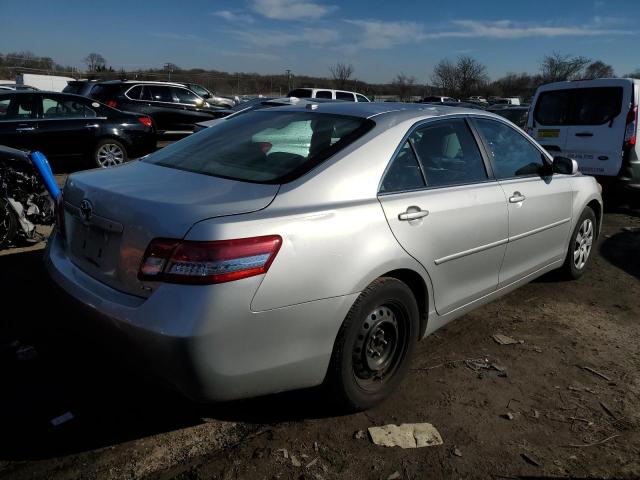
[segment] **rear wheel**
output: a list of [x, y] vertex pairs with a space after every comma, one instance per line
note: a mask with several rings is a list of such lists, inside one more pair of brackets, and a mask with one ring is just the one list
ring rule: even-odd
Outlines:
[[93, 158], [95, 166], [102, 168], [107, 168], [121, 164], [127, 161], [127, 153], [125, 148], [122, 143], [114, 139], [108, 138], [99, 141], [94, 151]]
[[14, 211], [8, 203], [4, 200], [0, 199], [0, 248], [4, 248], [12, 243], [17, 233], [17, 219]]
[[335, 344], [326, 382], [333, 400], [343, 409], [354, 411], [370, 408], [384, 400], [398, 385], [407, 371], [410, 357], [418, 338], [419, 324], [419, 314], [416, 301], [408, 286], [395, 278], [384, 277], [376, 280], [361, 293], [344, 320]]
[[570, 279], [577, 279], [581, 277], [586, 269], [596, 238], [596, 230], [597, 226], [595, 214], [590, 207], [586, 207], [580, 217], [572, 234], [565, 261], [562, 269], [564, 276]]

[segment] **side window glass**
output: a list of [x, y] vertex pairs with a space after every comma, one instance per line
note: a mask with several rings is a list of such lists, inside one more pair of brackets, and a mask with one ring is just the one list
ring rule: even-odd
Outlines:
[[384, 176], [380, 190], [381, 193], [386, 193], [404, 191], [417, 189], [425, 187], [425, 183], [416, 157], [408, 140], [392, 161]]
[[131, 88], [131, 89], [126, 92], [126, 96], [130, 98], [130, 99], [137, 100], [141, 98], [142, 94], [142, 85], [138, 85]]
[[156, 101], [162, 102], [173, 103], [173, 96], [170, 88], [169, 87], [154, 85], [148, 85], [147, 88], [150, 94], [151, 100]]
[[81, 103], [75, 100], [55, 98], [44, 96], [42, 100], [43, 108], [43, 116], [45, 119], [58, 118], [80, 118], [97, 117], [96, 111]]
[[347, 92], [342, 92], [338, 91], [337, 93], [336, 91], [336, 98], [337, 100], [350, 101], [355, 101], [355, 99], [354, 94]]
[[3, 98], [5, 99], [0, 99], [0, 120], [5, 120], [9, 119], [8, 116], [8, 111], [10, 102], [10, 98]]
[[194, 105], [198, 103], [201, 99], [194, 93], [186, 89], [180, 88], [173, 88], [173, 92], [179, 103]]
[[369, 100], [364, 96], [360, 94], [356, 94], [357, 100], [359, 102], [369, 102]]
[[440, 121], [416, 130], [409, 139], [414, 146], [423, 167], [428, 187], [441, 187], [486, 181], [488, 177], [480, 151], [468, 126], [464, 120], [460, 119]]
[[544, 165], [542, 154], [529, 140], [512, 128], [499, 122], [483, 119], [476, 119], [476, 123], [486, 142], [493, 160], [496, 177], [502, 179], [538, 174]]
[[328, 99], [332, 99], [332, 91], [320, 90], [316, 92], [315, 98]]

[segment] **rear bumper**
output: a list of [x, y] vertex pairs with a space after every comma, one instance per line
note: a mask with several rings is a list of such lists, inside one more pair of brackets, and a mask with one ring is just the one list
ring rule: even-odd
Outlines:
[[622, 184], [624, 188], [636, 191], [640, 191], [640, 160], [634, 150], [626, 154], [619, 174], [618, 181]]
[[100, 336], [110, 349], [139, 370], [160, 378], [192, 399], [204, 401], [219, 401], [243, 398], [319, 385], [324, 380], [336, 335], [343, 320], [358, 293], [260, 312], [251, 312], [249, 304], [262, 279], [254, 277], [224, 284], [204, 286], [161, 285], [149, 298], [143, 299], [117, 291], [99, 282], [78, 269], [67, 257], [61, 242], [55, 234], [51, 236], [45, 257], [46, 267], [53, 281], [70, 297], [69, 301], [78, 308], [80, 327]]

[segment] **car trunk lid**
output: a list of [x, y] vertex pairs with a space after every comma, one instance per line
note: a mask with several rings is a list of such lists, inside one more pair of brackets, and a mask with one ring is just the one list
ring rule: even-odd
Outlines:
[[87, 274], [120, 291], [143, 297], [150, 295], [150, 288], [138, 279], [138, 272], [145, 249], [153, 238], [183, 238], [194, 223], [209, 218], [253, 212], [267, 207], [277, 193], [279, 186], [242, 182], [165, 167], [143, 162], [132, 162], [122, 166], [106, 170], [94, 170], [71, 175], [64, 189], [66, 237], [68, 252], [72, 261]]

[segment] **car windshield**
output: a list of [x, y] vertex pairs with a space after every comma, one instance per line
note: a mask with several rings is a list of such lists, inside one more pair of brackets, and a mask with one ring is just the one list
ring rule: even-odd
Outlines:
[[293, 180], [334, 154], [371, 129], [373, 121], [358, 117], [297, 111], [263, 111], [250, 112], [227, 120], [164, 148], [144, 159], [148, 163], [209, 175], [257, 183], [282, 183]]
[[188, 84], [188, 86], [192, 91], [198, 95], [203, 98], [211, 98], [211, 94], [208, 90], [201, 86], [197, 84]]

